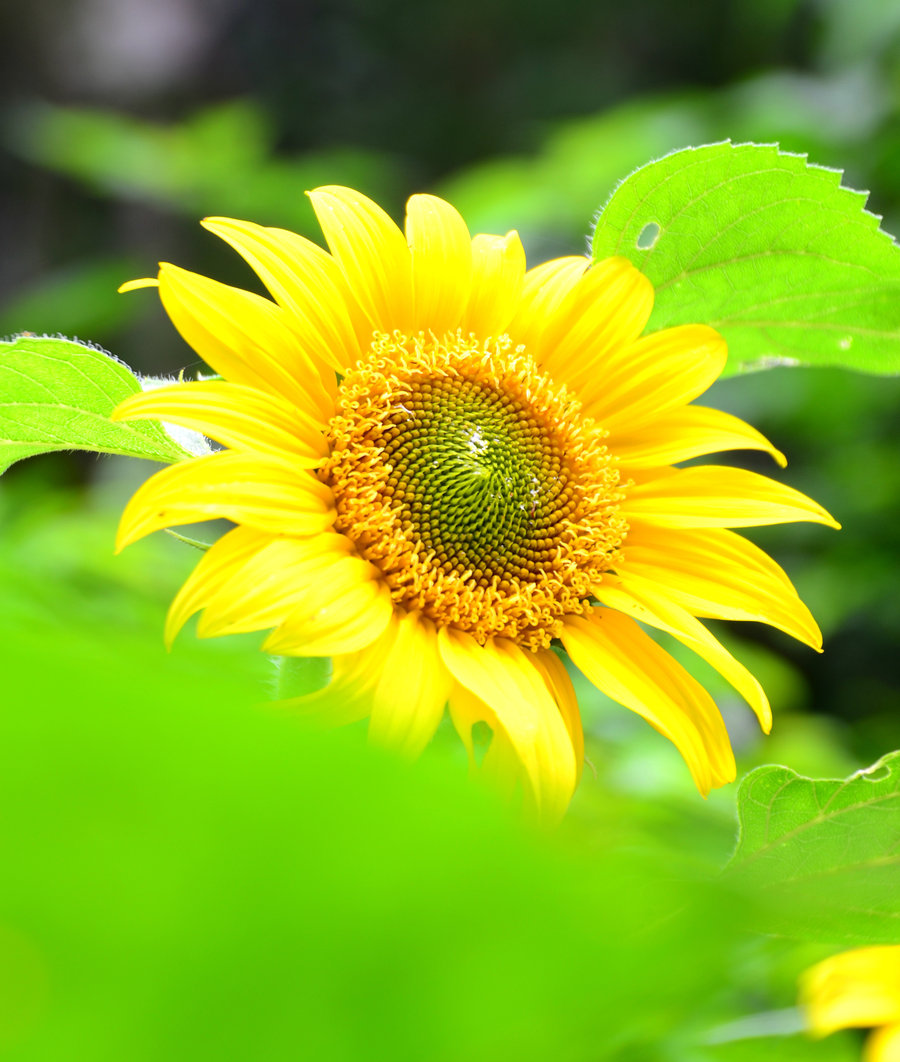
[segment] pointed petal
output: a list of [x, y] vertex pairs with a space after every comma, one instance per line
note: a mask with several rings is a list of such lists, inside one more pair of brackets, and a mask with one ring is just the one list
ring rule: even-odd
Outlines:
[[504, 333], [519, 303], [525, 275], [525, 253], [518, 234], [513, 231], [503, 237], [483, 234], [475, 236], [472, 242], [472, 278], [470, 294], [461, 325], [463, 335], [472, 333], [480, 337], [498, 336]]
[[384, 211], [370, 199], [350, 189], [338, 186], [325, 186], [308, 193], [329, 247], [372, 327], [377, 331], [390, 333], [397, 329], [409, 335], [414, 321], [413, 310], [412, 267], [410, 251], [404, 236]]
[[495, 729], [500, 726], [515, 750], [524, 770], [538, 815], [543, 820], [554, 823], [564, 812], [575, 788], [577, 771], [572, 741], [559, 709], [541, 675], [517, 646], [500, 638], [481, 646], [469, 635], [448, 628], [441, 628], [438, 639], [441, 656], [454, 678], [485, 704], [490, 714], [486, 721]]
[[223, 451], [172, 465], [157, 473], [138, 489], [127, 505], [121, 519], [116, 546], [117, 551], [147, 534], [165, 527], [219, 518], [224, 518], [273, 534], [309, 534], [326, 530], [333, 522], [335, 515], [329, 490], [307, 472], [267, 456], [242, 454], [235, 451]]
[[532, 356], [539, 348], [541, 338], [551, 316], [584, 275], [590, 264], [588, 258], [581, 256], [570, 256], [545, 262], [525, 273], [518, 309], [507, 330], [515, 344], [524, 344]]
[[198, 624], [198, 636], [208, 637], [270, 629], [283, 622], [309, 594], [311, 584], [320, 584], [324, 596], [331, 595], [337, 599], [349, 588], [375, 576], [370, 566], [362, 559], [349, 556], [353, 544], [344, 536], [330, 532], [303, 538], [277, 538], [270, 541], [227, 579], [207, 599], [204, 613]]
[[472, 283], [472, 254], [471, 239], [464, 220], [451, 205], [433, 195], [413, 195], [407, 203], [406, 234], [411, 253], [414, 307], [414, 330], [430, 332], [439, 337], [459, 328]]
[[729, 739], [719, 712], [709, 695], [671, 656], [662, 649], [629, 618], [612, 609], [595, 608], [588, 618], [575, 616], [567, 617], [561, 639], [572, 660], [591, 682], [610, 697], [640, 715], [677, 746], [687, 765], [701, 794], [734, 779], [736, 770]]
[[780, 629], [817, 650], [821, 649], [822, 637], [817, 625], [783, 570], [761, 549], [739, 535], [723, 529], [679, 530], [653, 527], [634, 520], [630, 527], [623, 561], [619, 569], [621, 576], [633, 574], [657, 586], [667, 597], [695, 615], [721, 619], [763, 622]]
[[122, 283], [117, 289], [117, 293], [128, 293], [137, 290], [159, 286], [158, 278], [140, 278]]
[[603, 604], [675, 637], [718, 671], [741, 695], [754, 710], [765, 733], [771, 731], [772, 715], [768, 700], [759, 682], [695, 617], [660, 593], [653, 584], [634, 575], [619, 578], [607, 575], [594, 591], [596, 598]]
[[432, 622], [416, 613], [399, 613], [393, 627], [397, 635], [381, 658], [380, 676], [374, 689], [369, 736], [374, 743], [393, 748], [412, 758], [420, 754], [433, 736], [442, 718], [452, 683], [438, 650], [436, 630]]
[[650, 480], [631, 488], [621, 506], [625, 518], [633, 516], [659, 527], [686, 528], [755, 526], [796, 521], [818, 522], [834, 528], [841, 527], [820, 505], [796, 490], [753, 472], [725, 466], [697, 466], [663, 473], [659, 478]]
[[159, 276], [160, 296], [166, 311], [182, 336], [215, 371], [230, 381], [280, 396], [311, 415], [326, 419], [333, 415], [333, 403], [323, 385], [319, 370], [304, 352], [294, 334], [288, 327], [283, 312], [270, 300], [162, 262]]
[[112, 420], [159, 419], [199, 431], [223, 445], [237, 449], [288, 457], [302, 467], [316, 467], [328, 454], [328, 446], [323, 433], [324, 426], [302, 411], [268, 392], [223, 381], [204, 381], [183, 383], [134, 394], [119, 404], [111, 416]]
[[603, 360], [602, 371], [585, 376], [579, 383], [578, 394], [587, 415], [596, 419], [606, 428], [627, 430], [662, 412], [686, 404], [706, 391], [722, 372], [727, 358], [727, 347], [723, 338], [714, 330], [704, 325], [685, 325], [653, 333], [608, 354]]
[[613, 426], [606, 441], [610, 450], [626, 468], [670, 465], [706, 454], [738, 449], [757, 449], [767, 451], [782, 468], [787, 464], [785, 457], [763, 436], [748, 424], [733, 415], [714, 409], [691, 405], [662, 412], [637, 427], [626, 421], [619, 427]]
[[[338, 265], [328, 253], [307, 239], [289, 231], [226, 218], [212, 217], [202, 221], [203, 226], [233, 247], [258, 275], [277, 303], [286, 312], [287, 322], [299, 339], [303, 348], [321, 365], [343, 371], [360, 356], [360, 333], [363, 329], [362, 315]], [[372, 329], [366, 328], [363, 345], [368, 344]]]
[[172, 602], [167, 615], [164, 636], [166, 646], [170, 648], [180, 630], [190, 617], [203, 608], [224, 583], [250, 559], [272, 541], [271, 536], [252, 528], [236, 527], [225, 534], [206, 551]]
[[653, 305], [653, 287], [649, 280], [625, 258], [609, 258], [594, 265], [586, 272], [553, 312], [538, 342], [531, 348], [542, 368], [555, 379], [576, 385], [584, 378], [605, 377], [607, 359], [633, 345], [647, 324]]
[[[319, 582], [309, 585], [301, 601], [263, 643], [264, 651], [279, 654], [307, 656], [331, 656], [355, 652], [365, 647], [380, 637], [391, 620], [393, 607], [389, 591], [383, 582], [375, 578], [366, 578], [363, 570], [355, 567], [338, 570], [337, 562], [331, 573]], [[347, 558], [340, 563], [345, 565], [356, 558]], [[339, 588], [339, 596], [335, 596], [335, 587]], [[327, 585], [333, 577], [334, 585]]]

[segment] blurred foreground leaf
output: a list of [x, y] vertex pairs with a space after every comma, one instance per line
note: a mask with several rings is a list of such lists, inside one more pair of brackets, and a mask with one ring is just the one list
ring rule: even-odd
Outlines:
[[841, 781], [805, 779], [786, 767], [775, 765], [763, 766], [750, 773], [741, 784], [738, 796], [741, 831], [738, 845], [726, 877], [760, 897], [765, 914], [763, 930], [821, 942], [854, 945], [898, 942], [900, 933], [900, 752], [893, 752], [868, 769]]
[[685, 854], [623, 822], [614, 843], [601, 835], [586, 847], [525, 832], [467, 777], [464, 755], [438, 747], [412, 768], [366, 746], [363, 730], [318, 733], [284, 712], [266, 706], [240, 660], [205, 642], [169, 654], [128, 627], [78, 624], [76, 601], [66, 617], [56, 612], [25, 625], [0, 615], [5, 702], [0, 718], [0, 940], [15, 942], [0, 957], [0, 984], [15, 985], [16, 1021], [0, 1007], [0, 1055], [15, 1062], [70, 1058], [74, 1042], [80, 1062], [247, 1058], [409, 1062], [473, 1060], [670, 1060], [669, 1037], [698, 1041], [716, 1018], [703, 1009], [727, 977], [744, 905], [723, 886], [678, 873]]
[[703, 321], [718, 329], [728, 340], [731, 372], [780, 364], [833, 365], [882, 374], [900, 372], [900, 249], [879, 227], [880, 218], [864, 210], [866, 194], [841, 187], [841, 172], [807, 164], [806, 157], [781, 153], [775, 145], [723, 143], [679, 151], [638, 169], [618, 186], [599, 216], [591, 248], [594, 260], [624, 254], [650, 278], [657, 292], [649, 329]]
[[719, 811], [695, 796], [683, 807], [661, 791], [618, 789], [604, 770], [582, 784], [601, 813], [588, 815], [584, 799], [552, 837], [526, 832], [469, 779], [459, 740], [441, 732], [418, 764], [405, 765], [366, 746], [364, 727], [323, 734], [261, 699], [276, 693], [256, 634], [182, 642], [167, 655], [159, 631], [165, 603], [197, 559], [169, 537], [153, 537], [112, 561], [112, 513], [129, 489], [135, 463], [111, 459], [100, 466], [109, 480], [89, 514], [56, 493], [42, 511], [39, 462], [0, 490], [0, 667], [0, 1058], [19, 1062], [78, 1058], [78, 1062], [239, 1059], [402, 1062], [515, 1059], [519, 1062], [755, 1062], [756, 1058], [853, 1062], [859, 1053], [851, 1039], [813, 1044], [761, 1024], [758, 1012], [794, 1005], [797, 972], [808, 965], [791, 941], [748, 939], [747, 926], [765, 923], [758, 905], [778, 897], [719, 876]]
[[14, 462], [33, 455], [54, 451], [78, 449], [140, 457], [162, 462], [172, 462], [190, 456], [155, 422], [112, 423], [108, 415], [128, 395], [141, 390], [137, 378], [121, 363], [99, 349], [71, 340], [26, 335], [0, 343], [0, 474]]

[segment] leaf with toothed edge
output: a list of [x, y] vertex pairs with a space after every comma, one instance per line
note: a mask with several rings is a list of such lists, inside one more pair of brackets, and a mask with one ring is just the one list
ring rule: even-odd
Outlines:
[[623, 254], [645, 273], [655, 286], [656, 300], [648, 331], [689, 323], [707, 323], [720, 331], [729, 344], [729, 363], [725, 374], [780, 365], [838, 366], [873, 373], [900, 373], [900, 248], [879, 226], [880, 218], [864, 209], [867, 195], [841, 186], [841, 172], [807, 163], [807, 157], [781, 152], [776, 145], [722, 143], [677, 151], [636, 170], [617, 187], [598, 216], [592, 243], [593, 259]]
[[192, 456], [170, 437], [158, 422], [144, 421], [113, 423], [108, 416], [125, 397], [141, 390], [140, 382], [125, 365], [98, 348], [73, 340], [44, 336], [23, 335], [0, 343], [0, 474], [16, 461], [42, 453], [66, 450], [80, 450], [140, 457], [168, 464]]

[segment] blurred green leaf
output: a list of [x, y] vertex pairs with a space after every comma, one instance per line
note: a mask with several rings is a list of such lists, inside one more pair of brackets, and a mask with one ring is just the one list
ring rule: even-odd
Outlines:
[[656, 301], [649, 330], [702, 321], [720, 330], [729, 343], [730, 371], [782, 364], [835, 365], [882, 374], [900, 371], [900, 249], [879, 227], [880, 219], [864, 210], [866, 195], [840, 186], [841, 173], [808, 164], [805, 157], [785, 154], [772, 145], [725, 143], [681, 150], [639, 169], [620, 184], [602, 211], [593, 237], [593, 259], [622, 254], [636, 264], [655, 285]]
[[173, 462], [189, 456], [156, 422], [112, 423], [108, 415], [126, 396], [141, 390], [138, 380], [126, 367], [105, 352], [73, 340], [25, 335], [0, 343], [0, 473], [16, 461], [41, 453], [78, 449], [135, 456], [162, 462]]
[[900, 921], [900, 752], [895, 752], [844, 780], [819, 780], [802, 777], [787, 767], [772, 765], [757, 768], [743, 780], [737, 797], [741, 828], [738, 846], [726, 873], [729, 879], [762, 898], [765, 904], [764, 931], [848, 946], [878, 943], [896, 943]]
[[125, 278], [141, 275], [142, 264], [127, 257], [111, 257], [74, 261], [67, 267], [41, 276], [33, 283], [15, 292], [0, 308], [0, 335], [37, 331], [70, 335], [98, 336], [112, 331], [135, 317], [137, 310], [136, 300], [116, 298], [112, 295]]
[[182, 122], [165, 125], [142, 121], [131, 116], [87, 108], [30, 104], [13, 111], [8, 121], [5, 140], [13, 151], [36, 163], [71, 176], [114, 198], [129, 197], [151, 202], [195, 216], [222, 214], [290, 227], [302, 232], [319, 232], [304, 190], [323, 184], [345, 183], [382, 198], [394, 184], [394, 166], [386, 155], [350, 147], [327, 148], [292, 159], [274, 158], [275, 134], [263, 109], [250, 100], [236, 100], [198, 111]]
[[4, 671], [5, 710], [0, 714], [0, 925], [6, 938], [21, 941], [14, 980], [31, 1017], [9, 1057], [21, 1062], [66, 1057], [73, 1041], [83, 1062], [238, 1058], [421, 1061], [535, 1060], [668, 1059], [665, 1042], [673, 1026], [715, 1023], [702, 1005], [727, 976], [732, 946], [740, 933], [742, 904], [725, 888], [675, 873], [671, 847], [622, 823], [613, 842], [601, 835], [581, 848], [526, 832], [467, 778], [464, 755], [437, 751], [412, 767], [366, 746], [360, 729], [319, 734], [285, 711], [265, 707], [240, 661], [202, 646], [172, 654], [117, 624], [80, 628], [74, 612], [21, 626], [0, 617], [0, 643], [10, 655]]

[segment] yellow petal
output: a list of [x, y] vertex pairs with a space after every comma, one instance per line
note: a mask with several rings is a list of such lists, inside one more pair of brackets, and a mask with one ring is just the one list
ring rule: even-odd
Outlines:
[[718, 410], [691, 405], [662, 412], [636, 427], [626, 420], [621, 426], [608, 428], [607, 445], [623, 466], [640, 468], [673, 464], [706, 454], [738, 449], [757, 449], [767, 451], [781, 467], [786, 467], [786, 459], [765, 437], [739, 418]]
[[347, 725], [363, 719], [370, 714], [373, 690], [379, 676], [385, 650], [391, 645], [395, 637], [396, 612], [379, 637], [358, 651], [332, 657], [332, 673], [330, 681], [325, 687], [302, 696], [273, 702], [275, 707], [297, 713], [307, 720], [313, 720], [330, 727]]
[[900, 945], [885, 945], [854, 949], [832, 956], [808, 970], [801, 980], [801, 1000], [805, 1004], [811, 1029], [817, 1035], [826, 1035], [838, 1029], [873, 1026], [900, 1022]]
[[584, 762], [584, 739], [581, 718], [575, 691], [565, 665], [556, 653], [549, 649], [536, 652], [530, 658], [531, 662], [541, 675], [554, 697], [570, 736], [575, 754], [577, 773], [577, 780], [580, 780]]
[[501, 727], [516, 753], [524, 771], [538, 816], [545, 822], [555, 822], [563, 815], [576, 785], [577, 769], [572, 741], [559, 709], [541, 674], [532, 664], [526, 654], [511, 642], [499, 638], [481, 647], [470, 635], [448, 628], [439, 630], [438, 641], [442, 658], [456, 681], [484, 703], [491, 716], [485, 720], [494, 728]]
[[413, 195], [407, 203], [406, 234], [411, 253], [414, 307], [414, 329], [439, 336], [459, 328], [472, 282], [472, 251], [470, 235], [463, 219], [455, 209], [443, 200], [430, 195]]
[[572, 660], [591, 682], [610, 697], [640, 715], [675, 744], [685, 761], [701, 794], [733, 780], [736, 770], [728, 735], [716, 706], [707, 692], [667, 653], [662, 649], [629, 618], [612, 609], [596, 608], [591, 611], [590, 617], [572, 616], [566, 619], [561, 639]]
[[584, 406], [585, 414], [596, 419], [607, 429], [627, 431], [662, 412], [682, 406], [706, 391], [722, 372], [727, 358], [727, 347], [723, 338], [714, 330], [704, 325], [685, 325], [650, 334], [607, 355], [603, 360], [602, 371], [589, 374], [579, 382], [578, 395]]
[[552, 314], [584, 275], [590, 264], [585, 256], [569, 256], [544, 263], [526, 272], [523, 281], [518, 310], [509, 325], [508, 332], [515, 344], [524, 344], [532, 354], [539, 348], [540, 340]]
[[819, 522], [835, 528], [841, 527], [820, 505], [796, 490], [753, 472], [724, 466], [700, 466], [676, 470], [635, 486], [629, 490], [621, 508], [626, 518], [633, 516], [660, 527], [679, 528], [741, 527], [800, 521]]
[[397, 635], [381, 657], [379, 677], [372, 694], [373, 703], [368, 737], [376, 744], [394, 749], [411, 758], [419, 755], [433, 736], [442, 718], [452, 682], [438, 651], [436, 630], [432, 622], [416, 613], [399, 613], [393, 627]]
[[170, 647], [178, 633], [190, 617], [205, 606], [222, 585], [251, 558], [271, 541], [271, 536], [252, 528], [238, 527], [226, 533], [207, 550], [172, 602], [167, 615], [164, 636], [165, 644]]
[[117, 293], [127, 293], [138, 290], [159, 286], [158, 278], [141, 278], [129, 281], [122, 284], [117, 288]]
[[267, 392], [223, 381], [204, 381], [183, 383], [139, 393], [124, 400], [111, 415], [111, 420], [160, 419], [199, 431], [228, 447], [288, 457], [302, 467], [318, 466], [329, 452], [323, 432], [324, 426], [299, 409]]
[[448, 700], [448, 710], [451, 720], [467, 751], [470, 771], [473, 773], [477, 771], [477, 766], [473, 736], [473, 728], [480, 723], [489, 721], [496, 726], [492, 713], [486, 704], [474, 695], [468, 688], [453, 682]]
[[350, 189], [337, 186], [325, 186], [308, 193], [328, 245], [374, 330], [390, 333], [396, 330], [409, 334], [414, 323], [411, 254], [404, 236], [384, 211], [370, 199]]
[[823, 640], [817, 625], [783, 570], [762, 550], [735, 533], [720, 529], [679, 530], [653, 527], [634, 520], [630, 526], [623, 560], [618, 570], [623, 577], [633, 574], [659, 587], [666, 596], [693, 614], [712, 618], [763, 622], [782, 630], [818, 650]]
[[580, 380], [607, 376], [607, 360], [636, 341], [647, 324], [653, 305], [653, 287], [649, 280], [625, 258], [610, 258], [593, 265], [581, 278], [554, 311], [538, 341], [530, 348], [544, 370], [556, 379], [577, 385]]
[[159, 276], [160, 296], [167, 313], [182, 336], [213, 369], [229, 381], [269, 392], [282, 397], [307, 413], [328, 420], [333, 414], [333, 404], [322, 383], [321, 375], [286, 324], [284, 312], [269, 300], [163, 262]]
[[872, 1032], [866, 1042], [863, 1055], [862, 1062], [900, 1062], [900, 1023], [896, 1024], [886, 1025]]
[[[203, 226], [233, 247], [258, 275], [277, 303], [286, 313], [287, 323], [319, 367], [328, 366], [343, 371], [359, 358], [361, 313], [338, 265], [328, 253], [314, 243], [291, 231], [228, 218], [210, 217], [202, 222]], [[365, 340], [368, 344], [370, 329]]]
[[344, 536], [329, 532], [304, 538], [278, 538], [269, 542], [238, 569], [207, 598], [204, 613], [198, 624], [198, 636], [205, 637], [269, 629], [278, 625], [304, 601], [311, 584], [321, 584], [322, 592], [337, 599], [350, 588], [374, 576], [371, 566], [360, 558], [349, 556], [353, 544]]
[[121, 519], [116, 545], [117, 551], [147, 534], [165, 527], [219, 518], [224, 518], [273, 534], [304, 535], [326, 530], [336, 517], [329, 491], [310, 474], [287, 463], [262, 455], [224, 451], [186, 461], [163, 469], [141, 486], [128, 503]]
[[620, 611], [634, 619], [671, 634], [711, 665], [742, 695], [755, 712], [765, 733], [771, 731], [772, 715], [768, 700], [759, 682], [695, 617], [660, 593], [653, 583], [634, 575], [618, 577], [608, 574], [594, 590], [595, 597], [603, 604]]
[[271, 653], [306, 656], [330, 656], [356, 652], [378, 639], [390, 622], [393, 610], [389, 591], [382, 581], [372, 578], [355, 582], [336, 599], [332, 589], [323, 582], [310, 585], [302, 601], [282, 622], [263, 643], [263, 650]]
[[[449, 696], [448, 709], [452, 722], [468, 753], [470, 774], [486, 782], [507, 806], [515, 806], [527, 792], [526, 806], [531, 814], [535, 813], [534, 799], [523, 764], [506, 733], [496, 720], [490, 708], [463, 685], [454, 682]], [[485, 723], [492, 729], [490, 742], [479, 764], [475, 751], [473, 737], [473, 727]]]
[[519, 303], [525, 275], [525, 252], [517, 233], [513, 231], [503, 237], [480, 234], [472, 239], [472, 284], [461, 326], [464, 335], [472, 333], [480, 337], [498, 336], [504, 333]]

